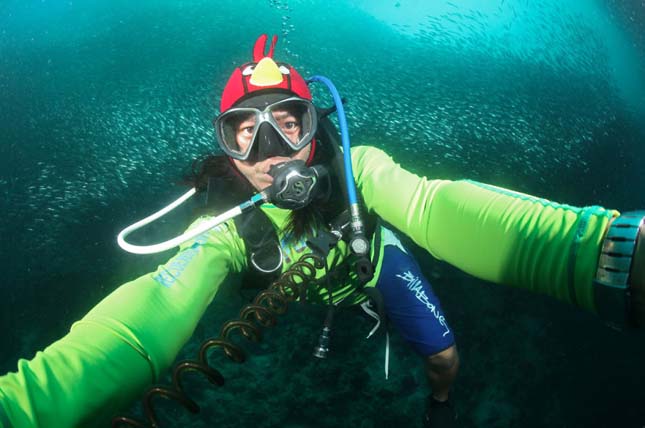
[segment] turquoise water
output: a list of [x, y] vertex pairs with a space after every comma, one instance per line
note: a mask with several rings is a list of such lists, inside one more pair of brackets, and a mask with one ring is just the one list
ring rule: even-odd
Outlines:
[[[280, 35], [275, 57], [294, 64], [304, 76], [320, 74], [330, 77], [346, 99], [352, 141], [384, 148], [411, 171], [438, 178], [470, 178], [577, 205], [599, 204], [623, 210], [644, 207], [645, 77], [645, 9], [639, 2], [543, 1], [537, 6], [520, 0], [431, 2], [415, 1], [92, 1], [5, 1], [0, 6], [0, 207], [4, 215], [0, 225], [0, 329], [3, 333], [0, 371], [14, 370], [17, 358], [28, 357], [62, 334], [98, 300], [126, 280], [150, 270], [169, 256], [140, 257], [123, 254], [115, 245], [116, 232], [166, 203], [182, 192], [174, 184], [195, 156], [215, 150], [211, 128], [220, 92], [233, 67], [250, 59], [252, 44], [259, 33]], [[534, 295], [478, 282], [426, 258], [425, 263], [456, 332], [464, 361], [456, 392], [461, 419], [466, 426], [643, 426], [642, 387], [645, 381], [643, 342], [608, 329], [586, 313]], [[324, 314], [309, 308], [295, 310], [287, 321], [268, 336], [254, 358], [228, 377], [234, 379], [222, 390], [204, 390], [205, 415], [185, 419], [182, 426], [208, 426], [213, 419], [223, 426], [247, 426], [260, 420], [268, 426], [408, 426], [418, 423], [425, 386], [419, 363], [402, 342], [395, 342], [391, 380], [382, 379], [382, 342], [362, 340], [370, 327], [348, 314], [333, 358], [324, 364], [311, 360], [309, 341], [314, 341]], [[240, 307], [240, 302], [215, 304], [188, 350], [213, 332]], [[154, 232], [173, 234], [186, 224], [180, 213]], [[331, 102], [321, 87], [314, 90], [323, 106]]]

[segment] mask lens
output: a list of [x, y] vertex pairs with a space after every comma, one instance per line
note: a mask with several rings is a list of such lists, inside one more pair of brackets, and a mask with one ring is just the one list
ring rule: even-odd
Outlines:
[[267, 106], [271, 114], [269, 119], [274, 127], [281, 135], [284, 140], [295, 150], [300, 150], [309, 143], [315, 133], [316, 113], [313, 104], [305, 100], [297, 99], [289, 99]]
[[252, 143], [257, 131], [258, 115], [258, 111], [254, 109], [248, 109], [238, 109], [230, 110], [222, 114], [216, 121], [217, 136], [220, 146], [225, 153], [235, 158], [242, 158], [246, 156], [250, 150]]

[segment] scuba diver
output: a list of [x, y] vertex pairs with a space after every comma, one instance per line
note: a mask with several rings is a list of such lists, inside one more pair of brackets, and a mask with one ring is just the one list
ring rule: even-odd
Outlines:
[[[219, 115], [214, 122], [216, 138], [223, 153], [199, 159], [189, 179], [193, 189], [170, 206], [122, 231], [117, 240], [122, 247], [136, 253], [156, 252], [179, 246], [179, 251], [157, 270], [118, 287], [72, 327], [68, 334], [28, 360], [18, 360], [18, 371], [0, 377], [0, 428], [45, 427], [75, 427], [106, 422], [164, 374], [188, 339], [229, 273], [248, 272], [247, 280], [267, 284], [294, 270], [309, 254], [318, 261], [306, 281], [302, 278], [277, 287], [284, 298], [326, 305], [328, 310], [315, 356], [327, 355], [334, 311], [346, 306], [359, 305], [378, 320], [377, 326], [389, 322], [423, 359], [430, 387], [422, 418], [424, 427], [454, 427], [457, 423], [451, 391], [460, 364], [454, 336], [438, 300], [415, 259], [397, 236], [403, 234], [435, 257], [483, 280], [530, 289], [593, 311], [612, 321], [625, 321], [638, 326], [645, 322], [645, 211], [622, 213], [597, 206], [578, 208], [468, 180], [456, 181], [422, 178], [403, 169], [381, 150], [370, 146], [350, 147], [342, 100], [329, 80], [319, 75], [306, 82], [292, 66], [272, 59], [277, 37], [273, 37], [266, 53], [267, 35], [259, 36], [253, 48], [253, 60], [235, 69], [223, 90]], [[140, 247], [126, 242], [127, 235], [169, 211], [197, 192], [207, 196], [204, 210], [183, 235], [161, 244]], [[275, 293], [266, 301], [255, 300], [251, 320], [264, 325], [269, 312], [280, 309], [280, 296]], [[324, 109], [313, 105], [309, 83], [325, 83], [334, 97], [335, 106]], [[339, 131], [329, 118], [337, 113]], [[126, 418], [113, 426], [127, 426]]]

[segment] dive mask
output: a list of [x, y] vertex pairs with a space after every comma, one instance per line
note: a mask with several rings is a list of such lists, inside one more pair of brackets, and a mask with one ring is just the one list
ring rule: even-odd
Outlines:
[[220, 114], [214, 121], [215, 130], [219, 146], [226, 155], [238, 160], [248, 160], [253, 149], [257, 154], [257, 159], [263, 159], [272, 156], [281, 156], [290, 155], [289, 151], [296, 151], [300, 150], [310, 143], [316, 133], [317, 123], [317, 116], [315, 106], [308, 100], [297, 97], [291, 97], [267, 104], [260, 109], [253, 106], [245, 107], [243, 102], [240, 107], [234, 107]]

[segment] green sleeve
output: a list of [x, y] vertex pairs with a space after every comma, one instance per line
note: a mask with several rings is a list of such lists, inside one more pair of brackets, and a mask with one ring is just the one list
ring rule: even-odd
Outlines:
[[494, 282], [533, 290], [594, 310], [592, 283], [602, 240], [609, 220], [619, 212], [598, 207], [579, 208], [561, 204], [519, 193], [470, 181], [431, 180], [417, 176], [403, 169], [385, 153], [372, 147], [362, 146], [352, 150], [353, 166], [358, 188], [364, 197], [368, 208], [409, 236], [412, 240], [435, 256], [477, 277]]
[[46, 427], [61, 428], [90, 425], [89, 420], [102, 420], [108, 424], [115, 411], [130, 403], [142, 393], [145, 387], [159, 378], [160, 374], [170, 366], [180, 349], [188, 339], [229, 271], [240, 269], [244, 259], [240, 241], [232, 230], [233, 224], [208, 232], [183, 245], [177, 254], [154, 272], [122, 285], [98, 304], [83, 318], [74, 324], [67, 335], [36, 354], [32, 360], [19, 360], [17, 372], [0, 377], [0, 428]]

